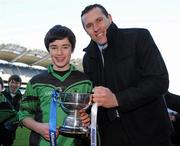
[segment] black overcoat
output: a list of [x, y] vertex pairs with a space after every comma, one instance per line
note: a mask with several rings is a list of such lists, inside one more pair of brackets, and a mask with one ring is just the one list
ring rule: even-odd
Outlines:
[[[169, 119], [166, 106], [162, 95], [167, 92], [169, 84], [168, 73], [162, 57], [150, 33], [147, 29], [136, 28], [126, 29], [119, 29], [113, 22], [108, 29], [107, 35], [108, 41], [108, 46], [104, 52], [104, 68], [103, 66], [100, 52], [95, 42], [91, 40], [90, 44], [84, 49], [85, 53], [83, 60], [84, 71], [94, 83], [94, 86], [98, 86], [102, 85], [111, 89], [116, 96], [119, 104], [118, 108], [114, 108], [108, 109], [100, 107], [98, 113], [98, 126], [100, 133], [102, 146], [121, 146], [122, 144], [121, 137], [123, 137], [133, 145], [136, 146], [150, 146], [155, 145], [168, 138], [172, 130], [172, 126]], [[120, 115], [119, 118], [113, 116], [115, 113], [115, 109], [117, 109]], [[111, 113], [112, 116], [107, 116]]]

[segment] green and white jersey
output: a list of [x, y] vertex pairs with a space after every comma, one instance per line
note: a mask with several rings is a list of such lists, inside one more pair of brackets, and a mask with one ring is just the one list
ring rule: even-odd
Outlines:
[[[20, 120], [21, 120], [27, 117], [31, 117], [35, 119], [36, 121], [44, 123], [49, 123], [50, 110], [51, 96], [53, 90], [59, 87], [62, 88], [64, 92], [73, 92], [86, 93], [91, 92], [92, 88], [92, 84], [85, 74], [75, 69], [76, 68], [72, 65], [71, 64], [70, 70], [67, 72], [62, 76], [61, 76], [56, 72], [53, 70], [52, 65], [49, 65], [48, 70], [40, 74], [35, 76], [31, 79], [27, 85], [25, 93], [22, 100], [20, 108], [19, 115]], [[36, 133], [32, 131], [30, 137], [30, 145], [37, 146], [48, 146], [51, 144], [47, 141], [42, 137]], [[60, 135], [57, 140], [57, 145], [60, 146], [74, 146], [74, 138], [71, 138]], [[62, 124], [64, 119], [67, 115], [66, 114], [61, 108], [59, 105], [56, 110], [57, 110], [57, 126], [58, 128]]]

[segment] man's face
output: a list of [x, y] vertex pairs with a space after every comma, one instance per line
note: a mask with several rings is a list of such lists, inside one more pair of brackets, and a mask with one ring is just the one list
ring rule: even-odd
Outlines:
[[69, 65], [71, 57], [72, 50], [72, 46], [68, 39], [69, 38], [65, 38], [61, 40], [56, 40], [53, 42], [49, 44], [49, 50], [53, 66], [53, 69], [57, 71], [65, 71], [69, 69]]
[[96, 7], [97, 8], [94, 8], [88, 12], [83, 15], [81, 19], [82, 19], [83, 26], [85, 30], [91, 38], [93, 40], [97, 43], [99, 44], [103, 44], [107, 43], [107, 30], [112, 21], [112, 19], [110, 15], [109, 14], [107, 18], [102, 12], [100, 8]]
[[20, 88], [21, 84], [21, 83], [14, 80], [12, 80], [8, 83], [9, 87], [11, 93], [16, 93], [16, 91]]

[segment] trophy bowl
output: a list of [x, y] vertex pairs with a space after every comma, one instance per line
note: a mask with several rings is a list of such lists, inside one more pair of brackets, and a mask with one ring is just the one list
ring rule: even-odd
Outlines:
[[88, 108], [90, 105], [91, 104], [90, 99], [91, 94], [89, 93], [70, 93], [60, 92], [59, 96], [60, 98], [60, 105], [64, 112], [65, 112], [69, 115], [64, 119], [63, 124], [59, 129], [60, 133], [65, 134], [86, 134], [88, 133], [88, 129], [84, 127], [83, 126], [82, 122], [79, 116], [79, 110]]

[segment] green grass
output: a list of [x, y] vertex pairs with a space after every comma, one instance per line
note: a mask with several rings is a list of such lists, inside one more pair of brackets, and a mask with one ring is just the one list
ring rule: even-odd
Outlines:
[[24, 128], [18, 127], [17, 131], [16, 132], [16, 138], [14, 142], [13, 146], [29, 146], [29, 136], [30, 130], [26, 129], [28, 128], [22, 127]]

